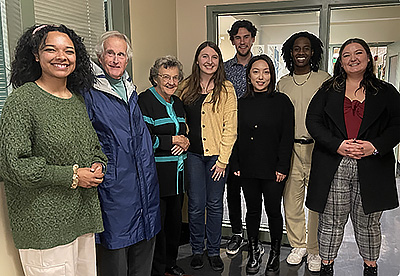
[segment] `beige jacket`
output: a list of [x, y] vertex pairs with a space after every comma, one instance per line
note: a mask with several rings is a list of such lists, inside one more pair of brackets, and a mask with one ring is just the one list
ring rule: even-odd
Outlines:
[[[225, 83], [226, 90], [222, 89], [220, 99], [216, 106], [215, 113], [213, 110], [213, 103], [210, 103], [212, 97], [212, 93], [208, 94], [203, 102], [201, 111], [202, 115], [201, 117], [203, 145], [204, 155], [206, 156], [219, 155], [218, 159], [216, 163], [219, 168], [224, 168], [228, 165], [233, 146], [236, 140], [237, 134], [237, 100], [235, 91], [233, 85], [228, 80]], [[186, 86], [184, 81], [179, 87], [176, 93], [181, 99], [186, 90], [182, 92], [182, 87]]]

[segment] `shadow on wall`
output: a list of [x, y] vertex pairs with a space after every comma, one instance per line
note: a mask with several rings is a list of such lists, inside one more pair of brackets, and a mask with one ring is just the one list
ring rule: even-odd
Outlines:
[[0, 181], [0, 260], [1, 276], [23, 276], [23, 273], [17, 249], [15, 248], [10, 228], [8, 214], [6, 201], [4, 187], [4, 183]]

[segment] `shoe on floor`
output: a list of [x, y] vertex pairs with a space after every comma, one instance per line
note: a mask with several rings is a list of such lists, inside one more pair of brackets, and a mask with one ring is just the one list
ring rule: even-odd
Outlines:
[[321, 263], [321, 265], [320, 276], [332, 276], [334, 275], [334, 271], [333, 266], [334, 266], [334, 262], [333, 262], [329, 264], [325, 264]]
[[226, 253], [230, 255], [236, 255], [239, 251], [243, 243], [243, 239], [241, 235], [237, 234], [234, 234], [230, 239], [226, 247]]
[[224, 267], [224, 264], [220, 256], [218, 255], [216, 256], [210, 256], [208, 257], [211, 268], [215, 271], [219, 271], [217, 272], [223, 271]]
[[258, 245], [260, 249], [260, 254], [261, 256], [264, 255], [265, 251], [264, 246], [263, 246], [261, 241], [259, 239], [258, 241]]
[[315, 273], [320, 272], [321, 268], [321, 259], [319, 255], [317, 254], [313, 254], [309, 253], [307, 256], [307, 267], [309, 271]]
[[378, 275], [377, 272], [377, 264], [376, 267], [374, 267], [368, 266], [364, 261], [364, 274], [362, 275], [367, 276], [371, 276]]
[[168, 275], [177, 276], [183, 276], [185, 274], [184, 270], [180, 267], [176, 265], [166, 269], [166, 273], [168, 273]]
[[288, 256], [286, 260], [289, 265], [298, 265], [302, 262], [303, 258], [307, 255], [307, 251], [306, 248], [293, 248]]
[[194, 270], [201, 269], [204, 265], [203, 258], [203, 254], [194, 254], [190, 263], [191, 268], [196, 269]]

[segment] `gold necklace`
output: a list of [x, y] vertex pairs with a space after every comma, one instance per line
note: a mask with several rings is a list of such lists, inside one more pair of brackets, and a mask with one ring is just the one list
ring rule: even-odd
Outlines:
[[294, 73], [292, 77], [293, 79], [293, 83], [294, 81], [295, 85], [300, 86], [304, 85], [309, 79], [311, 75], [312, 71], [310, 69], [310, 71], [306, 79], [306, 80], [301, 83], [299, 83], [296, 81], [294, 76], [296, 75]]

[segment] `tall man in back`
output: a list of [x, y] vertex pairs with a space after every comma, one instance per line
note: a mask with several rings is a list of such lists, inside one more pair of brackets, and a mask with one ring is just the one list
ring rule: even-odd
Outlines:
[[[224, 63], [227, 78], [233, 85], [238, 99], [242, 97], [246, 91], [246, 71], [248, 62], [252, 56], [251, 49], [255, 40], [257, 29], [249, 20], [239, 20], [234, 23], [228, 31], [232, 45], [236, 48], [236, 53], [234, 57]], [[234, 175], [233, 172], [229, 172], [227, 180], [227, 198], [230, 222], [232, 229], [232, 236], [227, 245], [227, 254], [232, 255], [237, 254], [243, 242], [242, 230], [241, 207], [241, 187], [239, 177]]]
[[286, 184], [284, 192], [284, 204], [287, 235], [292, 249], [287, 258], [287, 263], [291, 265], [297, 265], [301, 263], [303, 258], [307, 257], [307, 267], [312, 272], [319, 272], [321, 266], [317, 238], [318, 214], [312, 211], [308, 212], [308, 223], [306, 229], [306, 223], [304, 205], [305, 194], [310, 172], [312, 149], [313, 151], [314, 141], [306, 130], [305, 123], [305, 117], [308, 105], [312, 97], [324, 81], [328, 79], [330, 75], [323, 71], [319, 70], [323, 49], [321, 40], [313, 34], [304, 31], [294, 34], [284, 42], [282, 49], [282, 55], [290, 74], [281, 77], [276, 88], [290, 97], [295, 108], [295, 141], [293, 149], [291, 169]]

